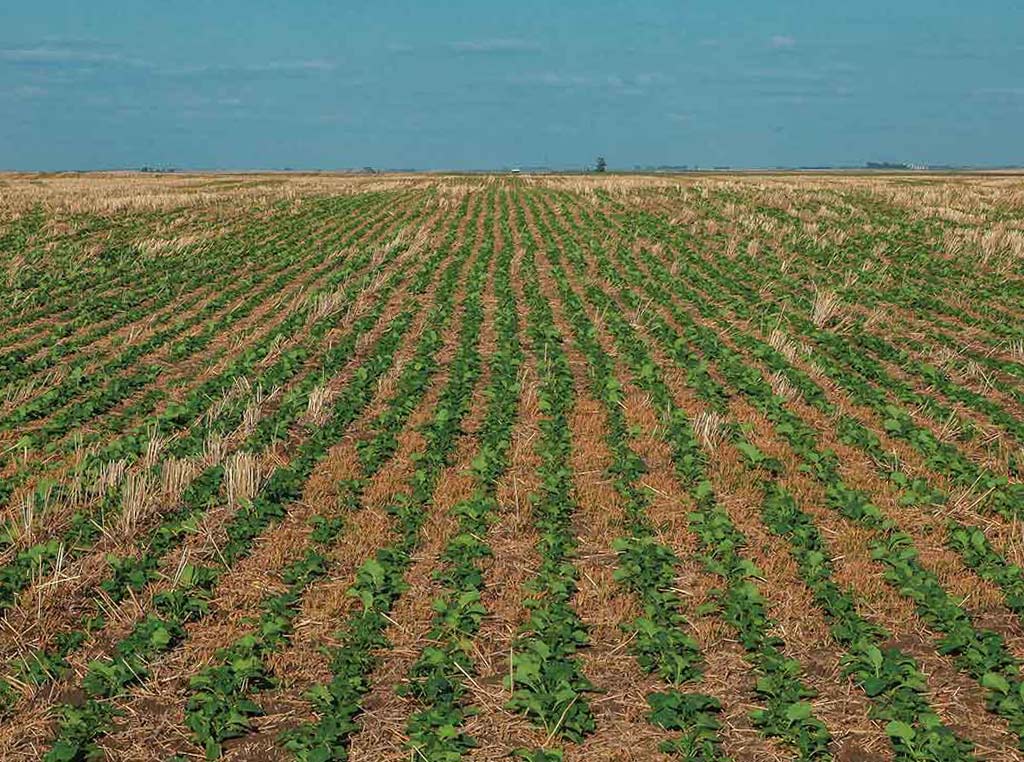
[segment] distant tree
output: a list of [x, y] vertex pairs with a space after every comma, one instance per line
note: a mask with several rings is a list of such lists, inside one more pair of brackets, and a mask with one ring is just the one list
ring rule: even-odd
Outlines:
[[599, 156], [596, 161], [595, 168], [595, 172], [602, 173], [606, 172], [607, 168], [607, 164], [605, 159], [603, 156]]

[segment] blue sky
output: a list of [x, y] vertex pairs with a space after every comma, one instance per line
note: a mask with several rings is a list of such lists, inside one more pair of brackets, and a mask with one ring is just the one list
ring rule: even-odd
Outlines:
[[605, 154], [612, 169], [651, 164], [752, 166], [854, 164], [878, 160], [992, 165], [1024, 162], [1024, 3], [1011, 1], [867, 0], [846, 3], [633, 0], [498, 3], [460, 0], [445, 3], [230, 0], [9, 2], [0, 7], [0, 169], [128, 168], [145, 164], [211, 168], [496, 168], [518, 165], [582, 166]]

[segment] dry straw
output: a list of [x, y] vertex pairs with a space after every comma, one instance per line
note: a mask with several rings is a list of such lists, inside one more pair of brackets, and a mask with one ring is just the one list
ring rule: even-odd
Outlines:
[[225, 487], [227, 494], [229, 505], [236, 506], [243, 501], [251, 500], [257, 493], [261, 477], [259, 460], [255, 454], [242, 451], [230, 456], [225, 463], [224, 472]]
[[786, 400], [792, 400], [797, 397], [797, 392], [786, 376], [780, 371], [776, 371], [767, 378], [774, 394]]
[[125, 478], [122, 486], [121, 501], [120, 529], [126, 534], [130, 533], [136, 528], [149, 505], [154, 492], [152, 478], [148, 470], [129, 473]]
[[848, 326], [848, 318], [843, 311], [843, 302], [834, 290], [820, 288], [816, 286], [815, 289], [811, 319], [813, 324], [820, 330], [830, 330], [838, 333]]
[[203, 462], [208, 466], [216, 466], [222, 462], [226, 453], [226, 448], [223, 436], [217, 432], [211, 432], [204, 442], [203, 453]]
[[114, 489], [120, 484], [125, 475], [128, 463], [123, 459], [110, 461], [100, 468], [99, 472], [93, 486], [93, 494], [96, 496], [101, 496]]
[[708, 450], [716, 450], [726, 442], [728, 434], [728, 427], [726, 419], [715, 411], [700, 411], [693, 418], [693, 430]]
[[307, 408], [304, 418], [304, 423], [311, 427], [322, 426], [328, 419], [330, 411], [330, 404], [334, 395], [326, 385], [320, 385], [311, 389], [307, 403]]
[[254, 432], [262, 416], [263, 407], [270, 395], [265, 394], [262, 386], [257, 386], [249, 402], [244, 410], [241, 424], [239, 429], [242, 436], [247, 437]]
[[179, 498], [198, 473], [199, 469], [196, 463], [190, 459], [169, 458], [161, 464], [162, 490], [165, 495], [173, 499]]

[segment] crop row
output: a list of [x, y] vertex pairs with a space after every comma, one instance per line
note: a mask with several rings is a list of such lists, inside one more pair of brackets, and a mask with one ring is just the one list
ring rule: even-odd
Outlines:
[[[108, 700], [146, 677], [146, 661], [180, 643], [185, 636], [184, 625], [209, 614], [209, 601], [221, 576], [237, 561], [250, 553], [255, 539], [287, 514], [288, 505], [301, 497], [303, 485], [317, 463], [323, 459], [373, 397], [377, 378], [393, 364], [397, 351], [416, 314], [416, 296], [447, 254], [446, 250], [422, 263], [412, 287], [411, 303], [399, 313], [333, 403], [329, 420], [309, 433], [287, 465], [275, 469], [255, 498], [243, 504], [226, 526], [227, 543], [219, 548], [216, 562], [180, 574], [174, 587], [154, 597], [158, 613], [148, 615], [116, 649], [113, 659], [93, 663], [85, 684], [88, 689], [89, 675], [106, 672], [108, 677], [92, 686], [100, 688], [84, 708], [65, 705], [63, 728], [51, 753], [58, 760], [70, 745], [79, 754], [87, 754], [112, 721], [112, 708]], [[195, 678], [188, 713], [190, 727], [211, 755], [218, 752], [222, 741], [239, 733], [258, 710], [243, 696], [251, 676], [259, 671], [267, 649], [281, 646], [300, 592], [316, 577], [303, 573], [290, 583], [284, 609], [274, 596], [266, 600], [258, 634], [246, 637], [221, 653], [221, 665], [212, 667]], [[449, 309], [462, 258], [453, 259], [443, 273], [434, 315], [440, 320]], [[178, 635], [155, 642], [145, 634], [154, 629]], [[355, 346], [352, 340], [336, 354], [340, 362]]]

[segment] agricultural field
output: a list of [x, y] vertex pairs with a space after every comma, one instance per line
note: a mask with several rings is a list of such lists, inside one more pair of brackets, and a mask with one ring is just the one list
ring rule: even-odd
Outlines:
[[155, 175], [0, 175], [0, 760], [532, 760], [844, 760], [1024, 760], [1024, 177], [1007, 176], [397, 176]]

